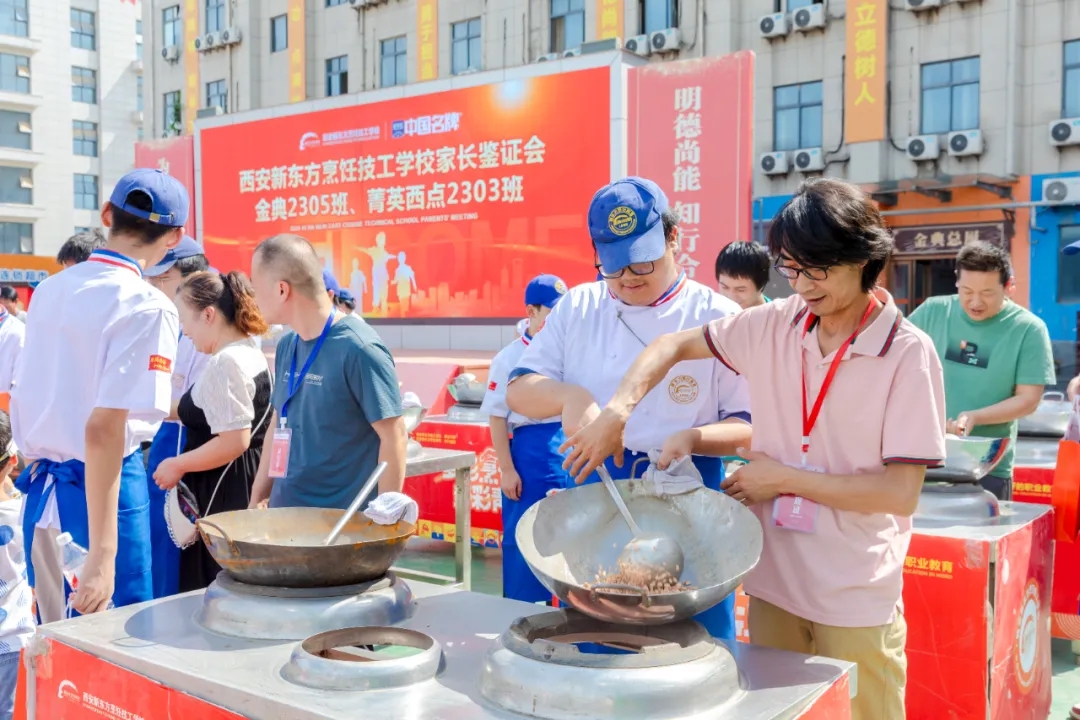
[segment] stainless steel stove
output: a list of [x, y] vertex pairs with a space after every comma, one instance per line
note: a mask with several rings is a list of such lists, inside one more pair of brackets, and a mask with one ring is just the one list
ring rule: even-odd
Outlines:
[[487, 423], [487, 416], [481, 412], [479, 403], [474, 404], [470, 403], [458, 402], [447, 410], [445, 420], [450, 422], [469, 423]]
[[992, 525], [996, 523], [1001, 514], [999, 502], [995, 496], [977, 483], [956, 483], [936, 481], [933, 470], [928, 470], [917, 508], [913, 520], [913, 525], [918, 528], [958, 525], [981, 526]]

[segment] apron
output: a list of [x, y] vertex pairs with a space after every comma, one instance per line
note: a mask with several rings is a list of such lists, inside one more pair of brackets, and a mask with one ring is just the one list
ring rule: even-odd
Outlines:
[[515, 501], [502, 494], [503, 540], [502, 545], [503, 596], [511, 599], [534, 603], [550, 601], [553, 595], [535, 576], [523, 558], [518, 548], [515, 535], [517, 524], [524, 513], [533, 505], [547, 496], [550, 492], [573, 487], [573, 481], [562, 467], [563, 457], [558, 451], [565, 438], [560, 422], [518, 426], [514, 429], [510, 447], [512, 460], [521, 478], [521, 500]]
[[[121, 470], [118, 506], [118, 528], [113, 603], [117, 608], [152, 599], [151, 558], [146, 471], [141, 452], [137, 451], [124, 458]], [[35, 584], [33, 563], [29, 561], [37, 523], [43, 515], [49, 496], [55, 492], [62, 531], [71, 533], [74, 543], [89, 549], [88, 523], [85, 487], [85, 464], [81, 461], [73, 460], [62, 463], [40, 459], [25, 468], [14, 485], [25, 495], [23, 526], [28, 576], [31, 587]], [[46, 491], [47, 478], [51, 475], [54, 481]], [[66, 594], [70, 595], [72, 589], [65, 583]]]
[[158, 487], [152, 476], [163, 460], [177, 456], [183, 447], [186, 433], [182, 425], [174, 421], [164, 421], [154, 438], [148, 454], [146, 469], [146, 483], [148, 492], [153, 594], [154, 599], [170, 596], [179, 593], [179, 576], [180, 550], [172, 539], [165, 518], [165, 500], [167, 492]]

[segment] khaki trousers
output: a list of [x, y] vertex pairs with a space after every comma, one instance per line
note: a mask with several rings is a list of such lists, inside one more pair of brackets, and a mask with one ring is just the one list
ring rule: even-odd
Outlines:
[[59, 529], [35, 527], [31, 561], [35, 576], [34, 596], [38, 614], [42, 624], [54, 622], [65, 619], [67, 602], [64, 584], [62, 554], [55, 540], [60, 533]]
[[898, 610], [891, 624], [873, 627], [841, 627], [819, 624], [798, 617], [763, 600], [750, 596], [748, 614], [750, 641], [758, 645], [852, 662], [857, 665], [856, 696], [852, 701], [852, 720], [905, 720], [906, 659], [905, 650], [907, 626], [902, 614]]

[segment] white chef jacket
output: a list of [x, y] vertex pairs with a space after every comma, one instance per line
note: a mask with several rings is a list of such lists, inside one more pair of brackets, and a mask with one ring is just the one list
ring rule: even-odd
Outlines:
[[[552, 309], [542, 330], [524, 351], [510, 379], [530, 373], [581, 386], [590, 392], [601, 408], [610, 401], [628, 369], [647, 344], [664, 334], [695, 328], [739, 311], [738, 305], [702, 285], [683, 276], [651, 306], [630, 306], [613, 297], [602, 280], [573, 287]], [[643, 398], [627, 421], [623, 441], [628, 450], [644, 453], [659, 448], [672, 433], [733, 417], [750, 422], [749, 392], [745, 380], [714, 359], [678, 362], [661, 382]]]
[[179, 338], [176, 361], [172, 376], [172, 392], [171, 399], [173, 403], [178, 402], [187, 391], [192, 387], [207, 363], [209, 356], [196, 350], [193, 343], [187, 336], [181, 335]]
[[520, 358], [532, 341], [526, 330], [523, 334], [501, 350], [492, 361], [489, 369], [488, 384], [480, 410], [486, 415], [506, 418], [511, 429], [525, 425], [555, 422], [562, 422], [558, 416], [541, 420], [534, 420], [511, 411], [506, 404], [506, 388], [511, 371], [517, 366]]
[[16, 364], [24, 346], [25, 332], [25, 325], [16, 317], [0, 307], [0, 393], [11, 393]]

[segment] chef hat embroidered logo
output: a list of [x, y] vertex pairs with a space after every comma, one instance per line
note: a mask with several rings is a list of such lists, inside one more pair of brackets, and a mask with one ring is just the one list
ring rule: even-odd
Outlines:
[[637, 226], [637, 217], [633, 210], [626, 206], [618, 206], [611, 211], [608, 217], [608, 228], [614, 234], [621, 237], [628, 235], [634, 231]]
[[554, 286], [557, 293], [563, 296], [568, 290], [566, 284], [560, 279], [556, 281]]

